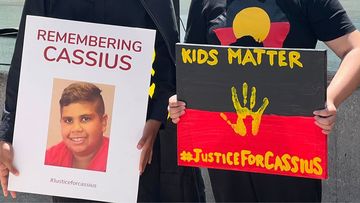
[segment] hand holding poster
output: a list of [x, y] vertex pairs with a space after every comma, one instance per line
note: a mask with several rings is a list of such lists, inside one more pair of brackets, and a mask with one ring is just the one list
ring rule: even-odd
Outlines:
[[313, 110], [322, 109], [325, 103], [326, 77], [326, 51], [226, 47], [180, 44], [177, 47], [177, 88], [178, 100], [186, 101], [186, 112], [178, 124], [178, 161], [179, 165], [204, 167], [303, 177], [314, 178], [327, 178], [327, 138], [314, 123]]
[[154, 50], [155, 31], [151, 30], [88, 23], [31, 16], [27, 16], [19, 89], [13, 145], [15, 153], [14, 163], [21, 175], [17, 177], [11, 175], [9, 181], [9, 189], [15, 191], [114, 202], [135, 202], [137, 198], [139, 153], [135, 146], [141, 136], [145, 120], [150, 80], [152, 58]]

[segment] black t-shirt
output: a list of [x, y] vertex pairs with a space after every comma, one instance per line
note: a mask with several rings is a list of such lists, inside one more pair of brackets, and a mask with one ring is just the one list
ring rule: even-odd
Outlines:
[[80, 0], [82, 1], [74, 0], [54, 0], [49, 4], [48, 15], [53, 16], [57, 18], [74, 20], [75, 19], [80, 21], [102, 23], [106, 24], [126, 26], [146, 28], [154, 28], [155, 26], [142, 5], [141, 5], [140, 1], [128, 0], [124, 0], [120, 1], [118, 0], [88, 1]]
[[237, 0], [194, 0], [191, 5], [188, 23], [188, 28], [185, 42], [192, 43], [250, 46], [299, 48], [315, 48], [317, 40], [328, 41], [339, 37], [356, 30], [338, 0]]

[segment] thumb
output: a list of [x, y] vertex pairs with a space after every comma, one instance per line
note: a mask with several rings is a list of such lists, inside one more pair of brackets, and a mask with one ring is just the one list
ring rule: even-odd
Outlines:
[[18, 170], [14, 167], [12, 163], [11, 163], [8, 165], [5, 164], [7, 167], [10, 173], [11, 173], [16, 176], [20, 175], [19, 174]]
[[326, 109], [318, 110], [317, 110], [312, 113], [316, 116], [325, 117], [327, 117], [335, 115], [337, 110], [336, 109], [335, 105], [333, 104], [327, 104], [325, 108]]
[[142, 149], [146, 141], [146, 136], [142, 136], [137, 145], [137, 149], [140, 150]]
[[177, 95], [174, 95], [169, 98], [169, 103], [176, 103], [177, 101]]
[[6, 143], [7, 144], [2, 145], [2, 155], [3, 159], [2, 162], [6, 167], [9, 171], [11, 173], [17, 176], [19, 173], [17, 169], [13, 166], [13, 162], [14, 154], [13, 149], [11, 145]]
[[8, 159], [2, 162], [9, 171], [11, 173], [15, 175], [16, 176], [20, 175], [19, 174], [18, 170], [14, 167], [12, 159]]

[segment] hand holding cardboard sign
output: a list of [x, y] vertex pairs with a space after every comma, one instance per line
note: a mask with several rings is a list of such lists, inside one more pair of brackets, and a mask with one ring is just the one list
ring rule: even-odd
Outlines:
[[232, 95], [232, 100], [238, 117], [236, 123], [232, 123], [223, 112], [219, 115], [231, 126], [235, 133], [244, 136], [247, 134], [246, 126], [245, 125], [244, 120], [247, 116], [251, 116], [253, 120], [252, 121], [252, 133], [253, 135], [257, 135], [258, 133], [262, 115], [269, 103], [268, 97], [264, 97], [262, 106], [255, 112], [254, 113], [253, 109], [256, 103], [256, 88], [254, 87], [251, 88], [250, 106], [250, 110], [246, 105], [248, 101], [247, 97], [248, 93], [248, 86], [246, 82], [245, 83], [244, 81], [242, 90], [243, 94], [243, 100], [244, 106], [241, 106], [237, 95], [237, 91], [235, 87], [231, 87]]
[[321, 128], [323, 133], [326, 134], [330, 134], [335, 124], [336, 118], [336, 114], [337, 110], [335, 105], [331, 102], [327, 102], [326, 107], [325, 109], [314, 111], [315, 124]]
[[151, 164], [153, 147], [157, 135], [161, 125], [161, 122], [156, 120], [150, 119], [146, 122], [143, 132], [143, 135], [139, 141], [137, 147], [139, 150], [143, 150], [141, 152], [139, 167], [140, 174], [142, 174], [145, 170], [147, 164]]
[[168, 111], [170, 115], [170, 119], [171, 118], [173, 123], [176, 124], [180, 121], [180, 117], [185, 114], [186, 105], [185, 102], [179, 101], [177, 99], [177, 95], [174, 95], [169, 98], [169, 100]]
[[[0, 176], [1, 188], [2, 186], [4, 196], [7, 197], [9, 192], [8, 189], [8, 180], [9, 172], [10, 172], [17, 176], [19, 173], [15, 167], [13, 165], [13, 150], [12, 145], [8, 143], [3, 141], [0, 141]], [[10, 191], [11, 196], [16, 199], [16, 193], [12, 191]]]

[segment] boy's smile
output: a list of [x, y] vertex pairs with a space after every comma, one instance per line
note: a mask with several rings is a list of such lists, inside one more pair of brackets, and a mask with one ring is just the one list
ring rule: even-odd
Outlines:
[[107, 116], [105, 115], [101, 116], [97, 113], [96, 108], [96, 103], [88, 102], [82, 102], [72, 103], [62, 108], [61, 117], [61, 128], [63, 140], [71, 152], [76, 156], [87, 156], [95, 154], [101, 145], [103, 134], [106, 128], [107, 120]]

